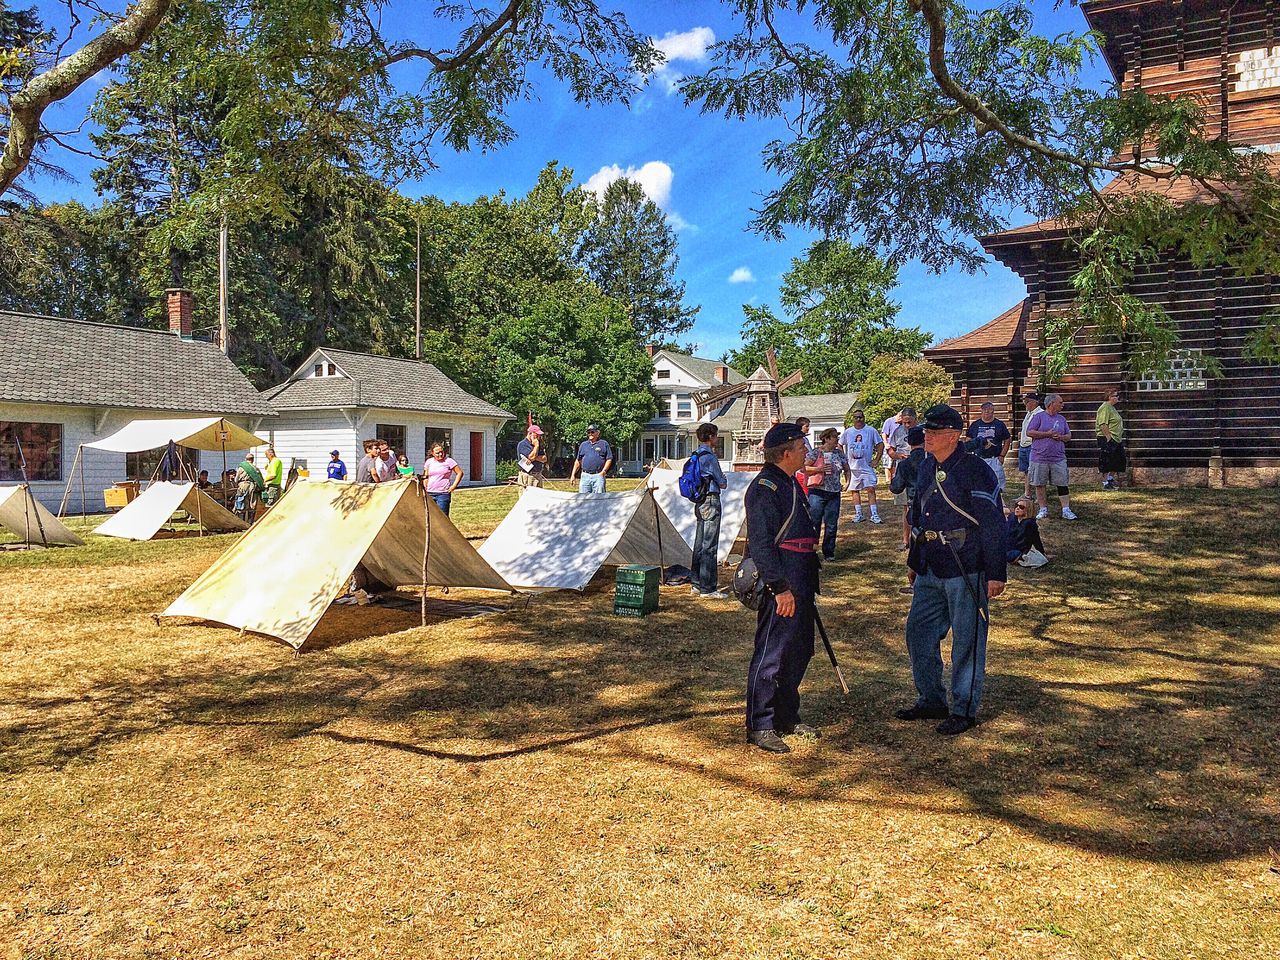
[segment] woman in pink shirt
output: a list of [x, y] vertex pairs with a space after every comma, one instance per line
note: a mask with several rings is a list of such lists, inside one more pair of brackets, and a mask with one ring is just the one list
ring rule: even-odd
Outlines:
[[429, 451], [430, 455], [424, 464], [423, 472], [426, 479], [427, 491], [440, 509], [448, 516], [450, 509], [451, 495], [461, 481], [463, 472], [460, 466], [451, 458], [447, 457], [443, 446], [435, 442]]

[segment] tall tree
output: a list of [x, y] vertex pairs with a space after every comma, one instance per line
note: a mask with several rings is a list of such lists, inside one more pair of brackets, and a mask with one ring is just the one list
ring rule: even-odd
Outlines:
[[743, 346], [727, 356], [729, 364], [746, 372], [765, 362], [766, 350], [775, 349], [782, 374], [802, 368], [805, 378], [796, 391], [813, 394], [857, 391], [873, 358], [881, 354], [904, 358], [917, 356], [931, 339], [917, 328], [899, 328], [894, 323], [901, 306], [890, 298], [890, 292], [897, 284], [897, 270], [866, 247], [852, 245], [843, 240], [826, 240], [814, 242], [801, 258], [794, 259], [783, 279], [779, 299], [786, 318], [780, 318], [767, 308], [744, 304]]
[[644, 342], [668, 340], [691, 329], [699, 308], [684, 306], [685, 283], [676, 279], [678, 263], [676, 235], [661, 209], [647, 197], [640, 183], [621, 177], [609, 185], [598, 203], [595, 217], [582, 236], [578, 257], [588, 275], [608, 295], [626, 306], [637, 336]]
[[[1081, 68], [1097, 53], [1093, 36], [1038, 33], [1029, 0], [973, 5], [953, 0], [737, 0], [743, 29], [712, 49], [712, 67], [682, 85], [687, 98], [711, 112], [785, 118], [790, 134], [767, 147], [764, 165], [782, 181], [765, 199], [755, 225], [770, 235], [799, 224], [832, 236], [860, 237], [893, 259], [916, 257], [937, 270], [955, 264], [973, 270], [985, 261], [972, 239], [1003, 228], [1002, 211], [1023, 208], [1034, 217], [1069, 216], [1081, 226], [1084, 266], [1077, 278], [1079, 318], [1056, 332], [1066, 349], [1082, 321], [1094, 324], [1099, 337], [1122, 337], [1131, 344], [1130, 368], [1145, 373], [1165, 370], [1177, 339], [1165, 310], [1128, 294], [1125, 288], [1138, 265], [1171, 252], [1198, 265], [1225, 263], [1239, 270], [1280, 274], [1280, 181], [1263, 153], [1233, 150], [1193, 98], [1169, 98], [1114, 86], [1095, 92], [1081, 80]], [[1097, 192], [1102, 180], [1117, 174], [1150, 184], [1194, 183], [1219, 202], [1212, 205], [1178, 205], [1153, 192], [1124, 200]], [[799, 18], [819, 34], [817, 43], [787, 38]], [[1150, 145], [1139, 157], [1130, 147], [1136, 143]]]

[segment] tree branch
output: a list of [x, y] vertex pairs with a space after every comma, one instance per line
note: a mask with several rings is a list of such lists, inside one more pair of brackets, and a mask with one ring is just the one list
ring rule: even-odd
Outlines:
[[30, 162], [39, 138], [42, 113], [52, 104], [64, 99], [90, 78], [123, 56], [140, 48], [158, 27], [171, 6], [171, 0], [140, 0], [127, 15], [80, 49], [48, 70], [36, 76], [9, 98], [9, 124], [3, 152], [0, 156], [0, 195], [7, 191]]

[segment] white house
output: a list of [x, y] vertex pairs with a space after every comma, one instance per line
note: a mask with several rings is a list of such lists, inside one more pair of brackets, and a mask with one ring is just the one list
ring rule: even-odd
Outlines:
[[[67, 482], [79, 446], [114, 433], [131, 420], [222, 415], [257, 434], [263, 421], [273, 418], [275, 411], [227, 356], [210, 342], [192, 339], [191, 291], [168, 291], [170, 330], [147, 329], [0, 311], [0, 484], [20, 483], [29, 476], [35, 497], [54, 512], [67, 491], [69, 513], [82, 511], [80, 472], [68, 491]], [[103, 490], [120, 480], [149, 480], [162, 451], [128, 454], [85, 448], [82, 455], [84, 511], [104, 511]], [[222, 453], [191, 452], [189, 458], [216, 478], [222, 468]], [[232, 468], [241, 460], [241, 450], [228, 453]]]
[[[657, 350], [652, 355], [654, 366], [653, 389], [658, 398], [658, 413], [643, 429], [639, 437], [621, 446], [619, 470], [625, 475], [640, 475], [646, 464], [687, 457], [697, 445], [695, 431], [701, 422], [714, 422], [719, 428], [717, 455], [725, 469], [732, 468], [725, 451], [733, 451], [733, 436], [742, 426], [742, 400], [736, 397], [700, 420], [693, 397], [695, 392], [722, 384], [737, 384], [747, 379], [740, 372], [720, 361], [696, 357], [668, 350]], [[804, 415], [811, 419], [811, 439], [831, 425], [843, 430], [845, 417], [857, 400], [855, 393], [782, 397], [783, 414], [789, 421]]]
[[441, 442], [463, 470], [463, 484], [483, 484], [496, 482], [496, 435], [512, 414], [467, 393], [430, 363], [324, 348], [316, 349], [284, 383], [265, 391], [262, 396], [280, 415], [263, 429], [286, 465], [294, 462], [322, 478], [332, 450], [338, 450], [353, 480], [365, 438], [386, 439], [394, 451], [406, 453], [415, 470], [421, 472], [429, 443]]

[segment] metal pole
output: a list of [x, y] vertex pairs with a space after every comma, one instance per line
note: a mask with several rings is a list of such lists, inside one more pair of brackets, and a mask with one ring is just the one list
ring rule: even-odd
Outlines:
[[422, 360], [421, 299], [421, 227], [420, 220], [415, 213], [416, 229], [416, 263], [415, 292], [415, 359]]
[[228, 244], [229, 228], [225, 212], [221, 219], [219, 235], [219, 330], [220, 346], [224, 354], [229, 354], [228, 288]]

